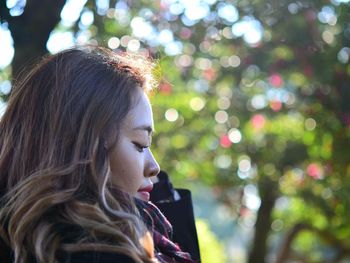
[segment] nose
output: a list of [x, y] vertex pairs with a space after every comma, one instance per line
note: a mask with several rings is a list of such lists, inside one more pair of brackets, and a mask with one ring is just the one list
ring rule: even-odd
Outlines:
[[160, 167], [159, 165], [155, 159], [151, 151], [152, 150], [148, 150], [148, 154], [147, 163], [145, 169], [145, 177], [152, 177], [158, 175], [158, 174], [160, 171]]

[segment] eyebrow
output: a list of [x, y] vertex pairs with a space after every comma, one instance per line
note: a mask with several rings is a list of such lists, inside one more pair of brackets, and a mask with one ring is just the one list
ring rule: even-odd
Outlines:
[[135, 130], [144, 130], [148, 132], [150, 134], [156, 133], [155, 132], [151, 126], [147, 125], [140, 125], [142, 126], [138, 126], [132, 129]]

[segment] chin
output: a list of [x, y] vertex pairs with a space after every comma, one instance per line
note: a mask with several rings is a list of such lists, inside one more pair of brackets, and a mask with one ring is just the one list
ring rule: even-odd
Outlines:
[[135, 195], [135, 197], [144, 201], [148, 202], [150, 199], [150, 193], [148, 192], [137, 192]]

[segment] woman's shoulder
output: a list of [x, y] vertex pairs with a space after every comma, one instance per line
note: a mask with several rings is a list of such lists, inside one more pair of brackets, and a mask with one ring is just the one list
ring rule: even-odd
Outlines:
[[136, 262], [129, 257], [125, 255], [113, 252], [105, 252], [89, 251], [85, 251], [83, 252], [77, 252], [73, 253], [68, 256], [68, 260], [64, 263], [134, 263]]

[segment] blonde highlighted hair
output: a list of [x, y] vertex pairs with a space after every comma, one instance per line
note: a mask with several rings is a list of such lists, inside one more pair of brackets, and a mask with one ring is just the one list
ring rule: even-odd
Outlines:
[[133, 96], [140, 87], [146, 92], [155, 84], [152, 78], [153, 63], [141, 57], [115, 53], [107, 49], [95, 47], [81, 47], [67, 50], [45, 58], [15, 84], [8, 102], [7, 109], [0, 122], [0, 237], [13, 250], [15, 262], [24, 263], [33, 259], [39, 262], [59, 262], [62, 255], [76, 251], [99, 251], [116, 252], [127, 255], [137, 262], [153, 262], [149, 245], [145, 246], [144, 241], [148, 236], [147, 231], [140, 219], [131, 197], [109, 187], [109, 173], [108, 154], [113, 145], [106, 149], [105, 139], [116, 132], [115, 143], [118, 138], [119, 125], [133, 106]]

